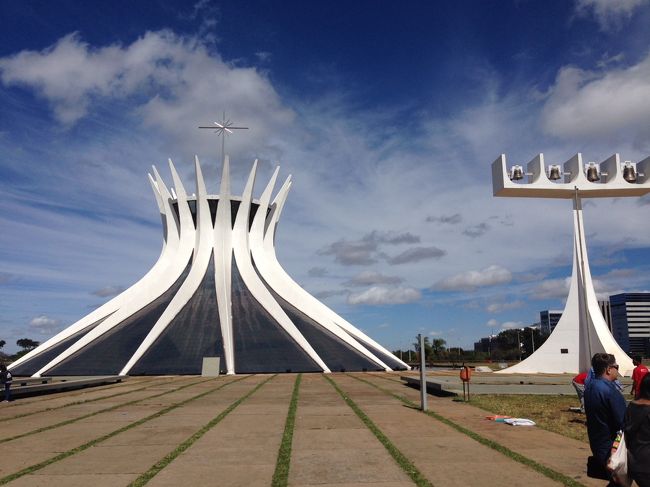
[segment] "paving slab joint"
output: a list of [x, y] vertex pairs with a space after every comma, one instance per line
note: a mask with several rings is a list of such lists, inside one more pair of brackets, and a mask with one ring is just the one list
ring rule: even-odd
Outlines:
[[220, 422], [242, 403], [256, 392], [263, 386], [276, 377], [276, 373], [260, 383], [244, 395], [235, 401], [217, 416], [207, 423], [196, 432], [158, 462], [152, 466], [149, 470], [141, 475], [128, 485], [130, 487], [139, 487], [145, 485], [156, 475], [209, 431]]
[[324, 375], [323, 377], [327, 380], [338, 393], [346, 403], [386, 449], [398, 465], [415, 483], [419, 487], [433, 487], [433, 485], [417, 468], [389, 439], [374, 423], [365, 413], [339, 386], [331, 377]]
[[[224, 383], [218, 386], [202, 393], [171, 405], [153, 414], [143, 418], [79, 446], [61, 453], [43, 461], [25, 468], [19, 471], [1, 478], [0, 479], [1, 486], [26, 475], [42, 469], [49, 465], [57, 462], [86, 450], [117, 435], [161, 416], [179, 407], [217, 391], [227, 386], [245, 379], [250, 376], [245, 376]], [[158, 395], [159, 396], [180, 390], [195, 384], [209, 381], [215, 379], [209, 379], [205, 381], [201, 381], [182, 386], [171, 391], [167, 391]], [[145, 397], [143, 400], [149, 399]]]
[[296, 413], [298, 404], [299, 391], [302, 378], [302, 374], [298, 374], [295, 381], [284, 430], [282, 441], [279, 450], [272, 482], [272, 487], [286, 487], [288, 483], [292, 446], [293, 434], [295, 426]]
[[431, 410], [425, 411], [421, 411], [417, 405], [412, 401], [404, 397], [383, 388], [365, 379], [347, 373], [346, 375], [377, 389], [384, 393], [397, 399], [406, 405], [415, 409], [435, 419], [468, 436], [478, 442], [495, 450], [509, 458], [525, 465], [553, 480], [559, 482], [568, 487], [585, 487], [583, 484], [568, 476], [539, 463], [475, 432]]

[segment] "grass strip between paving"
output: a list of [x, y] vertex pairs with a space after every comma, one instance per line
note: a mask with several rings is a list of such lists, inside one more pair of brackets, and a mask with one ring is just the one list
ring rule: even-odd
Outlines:
[[277, 376], [277, 373], [262, 382], [234, 402], [218, 415], [182, 443], [175, 449], [154, 465], [147, 471], [134, 480], [128, 487], [136, 487], [143, 486], [181, 454], [190, 447], [206, 433], [220, 422], [237, 407], [257, 391], [268, 382]]
[[[174, 381], [167, 380], [169, 381], [154, 383], [150, 383], [146, 386], [128, 391], [120, 392], [113, 394], [92, 399], [82, 400], [76, 401], [59, 406], [51, 407], [32, 412], [24, 413], [4, 418], [0, 418], [0, 422], [10, 421], [8, 420], [18, 419], [33, 415], [78, 405], [90, 403], [105, 399], [109, 399], [129, 394], [153, 387], [167, 384]], [[0, 442], [5, 441], [9, 441], [7, 440], [0, 440]], [[124, 385], [130, 385], [129, 383]]]
[[42, 432], [61, 427], [78, 421], [92, 417], [99, 414], [107, 412], [127, 406], [135, 404], [139, 402], [154, 398], [174, 392], [212, 379], [208, 379], [206, 380], [196, 381], [179, 387], [174, 389], [135, 400], [130, 401], [109, 407], [74, 418], [26, 432], [21, 434], [10, 437], [0, 439], [0, 444], [11, 441]]
[[[495, 450], [511, 459], [527, 466], [547, 477], [568, 487], [584, 487], [584, 485], [572, 478], [537, 462], [477, 433], [433, 411], [429, 410], [424, 412], [427, 415], [468, 436], [478, 442]], [[413, 408], [420, 410], [420, 408], [417, 404], [405, 397], [394, 393], [377, 385], [365, 379], [352, 375], [348, 374], [350, 377], [367, 384], [399, 400], [403, 403]]]
[[384, 434], [363, 411], [338, 385], [334, 380], [326, 375], [322, 375], [334, 388], [348, 405], [362, 421], [365, 425], [375, 436], [386, 449], [400, 467], [415, 483], [419, 487], [433, 487], [433, 485], [417, 468]]
[[288, 485], [288, 480], [292, 447], [292, 442], [299, 395], [299, 390], [302, 378], [302, 374], [298, 374], [295, 381], [286, 421], [282, 440], [278, 454], [275, 471], [272, 480], [272, 487], [284, 487]]
[[[43, 461], [25, 468], [17, 472], [4, 477], [0, 479], [0, 485], [4, 485], [25, 475], [32, 473], [52, 464], [83, 451], [115, 436], [161, 416], [188, 403], [201, 398], [209, 394], [217, 391], [229, 385], [242, 380], [250, 376], [247, 376], [229, 381], [209, 390], [187, 399], [171, 405], [155, 413], [93, 440]], [[205, 381], [200, 381], [194, 383], [182, 386], [166, 393], [170, 393]], [[159, 394], [145, 399], [150, 399], [164, 394]]]

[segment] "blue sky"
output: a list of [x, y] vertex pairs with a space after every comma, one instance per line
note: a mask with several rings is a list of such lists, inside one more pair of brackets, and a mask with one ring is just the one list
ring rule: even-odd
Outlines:
[[[157, 260], [162, 236], [156, 204], [145, 175], [155, 163], [169, 181], [165, 160], [171, 156], [188, 186], [192, 184], [192, 156], [200, 156], [211, 192], [218, 192], [219, 140], [195, 127], [219, 118], [222, 112], [251, 129], [227, 139], [233, 165], [233, 188], [240, 191], [254, 158], [261, 159], [257, 196], [277, 163], [295, 180], [277, 234], [278, 257], [290, 274], [311, 292], [389, 348], [405, 347], [418, 332], [443, 337], [451, 345], [469, 346], [482, 335], [538, 321], [540, 309], [562, 309], [571, 262], [571, 208], [569, 202], [492, 198], [490, 163], [503, 152], [513, 162], [525, 163], [543, 151], [548, 162], [561, 163], [580, 151], [588, 161], [602, 161], [615, 152], [634, 162], [650, 156], [650, 2], [643, 0], [578, 0], [562, 2], [338, 2], [62, 2], [57, 3], [0, 1], [0, 291], [0, 335], [12, 352], [16, 338], [28, 337], [42, 341], [136, 281]], [[592, 201], [584, 209], [592, 271], [599, 295], [650, 290], [650, 228], [647, 223], [650, 197]]]

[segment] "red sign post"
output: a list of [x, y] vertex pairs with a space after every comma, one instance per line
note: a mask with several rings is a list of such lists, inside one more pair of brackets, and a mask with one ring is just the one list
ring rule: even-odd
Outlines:
[[[463, 365], [460, 371], [460, 378], [463, 384], [463, 399], [469, 401], [470, 399], [470, 392], [469, 385], [471, 378], [471, 374], [472, 372], [470, 367], [463, 364]], [[467, 387], [467, 398], [465, 395], [466, 385]]]

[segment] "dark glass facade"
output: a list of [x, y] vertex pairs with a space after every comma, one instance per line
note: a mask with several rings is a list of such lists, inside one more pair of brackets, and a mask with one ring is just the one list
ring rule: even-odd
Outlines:
[[[212, 223], [214, 226], [216, 219], [216, 215], [219, 201], [217, 197], [208, 199]], [[241, 202], [237, 200], [231, 200], [230, 204], [231, 206], [231, 225], [234, 226], [237, 213]], [[196, 204], [196, 200], [192, 199], [187, 201], [192, 217], [195, 228], [196, 228], [196, 221], [197, 215]], [[249, 230], [252, 223], [258, 208], [259, 208], [259, 204], [252, 202], [249, 215]], [[178, 202], [173, 202], [172, 207], [175, 213], [178, 222], [179, 217]], [[267, 208], [267, 215], [271, 211]]]
[[30, 376], [34, 374], [81, 338], [106, 319], [104, 318], [96, 322], [72, 335], [58, 344], [41, 353], [11, 370], [12, 374], [16, 376]]
[[140, 345], [180, 287], [190, 269], [189, 262], [182, 275], [169, 290], [152, 302], [62, 362], [48, 371], [45, 375], [51, 376], [62, 375], [114, 375], [118, 374]]
[[221, 357], [220, 366], [222, 372], [226, 372], [220, 323], [217, 304], [215, 287], [214, 264], [211, 255], [209, 266], [199, 287], [192, 297], [148, 350], [134, 366], [128, 374], [133, 375], [201, 374], [203, 357]]
[[[197, 290], [128, 373], [133, 375], [200, 374], [204, 357], [221, 357], [221, 372], [227, 372], [215, 286], [214, 255], [211, 255], [208, 267]], [[244, 283], [236, 262], [232, 259], [232, 294], [233, 342], [236, 373], [313, 372], [320, 372], [321, 368], [296, 341], [253, 296]], [[191, 258], [181, 276], [167, 291], [49, 370], [44, 375], [114, 375], [120, 373], [172, 301], [188, 276], [192, 263]], [[331, 371], [360, 371], [383, 370], [380, 366], [281, 297], [267, 285], [267, 289], [287, 316]], [[32, 375], [75, 343], [101, 322], [97, 322], [12, 370], [17, 375]], [[391, 353], [385, 353], [350, 335], [385, 363], [395, 369], [404, 369]], [[208, 199], [211, 220], [214, 225], [220, 199], [213, 197]], [[187, 202], [195, 228], [197, 223], [196, 199]], [[230, 200], [232, 225], [242, 202]], [[252, 202], [247, 224], [249, 229], [260, 205]], [[178, 224], [179, 214], [178, 202], [171, 203]]]
[[271, 291], [274, 297], [291, 320], [332, 372], [343, 371], [369, 371], [384, 370], [379, 366], [351, 347], [337, 336], [333, 334], [299, 310], [284, 300], [278, 295]]
[[233, 259], [232, 268], [232, 306], [235, 364], [235, 373], [307, 372], [320, 372], [321, 368], [310, 358], [259, 303], [255, 299], [245, 285], [236, 264]]

